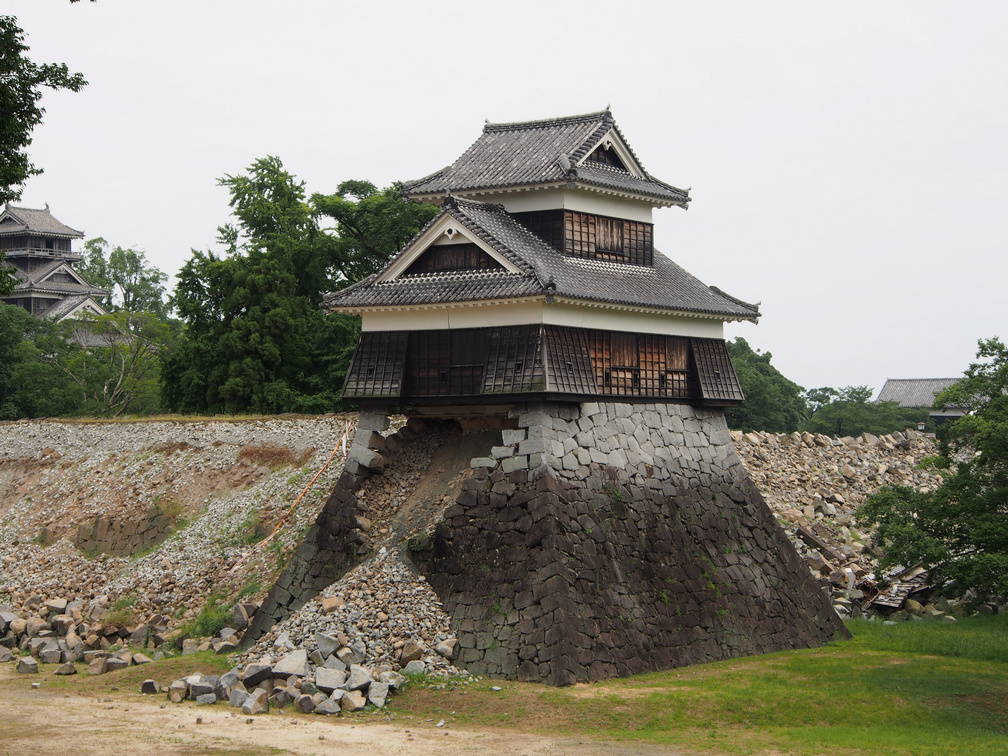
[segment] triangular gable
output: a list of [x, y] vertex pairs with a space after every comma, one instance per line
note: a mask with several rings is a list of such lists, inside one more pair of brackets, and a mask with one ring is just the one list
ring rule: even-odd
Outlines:
[[70, 319], [76, 319], [86, 314], [100, 316], [108, 314], [90, 295], [76, 295], [59, 301], [43, 312], [42, 315], [54, 319], [59, 322]]
[[60, 318], [60, 320], [74, 319], [79, 317], [85, 313], [89, 313], [98, 316], [106, 315], [107, 313], [101, 306], [90, 297], [88, 297], [76, 307], [68, 314]]
[[36, 280], [36, 285], [40, 285], [51, 278], [55, 275], [61, 273], [69, 275], [77, 283], [82, 286], [92, 288], [90, 284], [84, 279], [71, 267], [65, 263], [60, 264]]
[[614, 126], [599, 139], [595, 146], [582, 158], [576, 164], [583, 165], [587, 163], [606, 164], [621, 168], [635, 177], [644, 179], [648, 177], [630, 149]]
[[522, 272], [515, 264], [485, 241], [471, 231], [450, 213], [446, 210], [441, 216], [433, 221], [378, 275], [376, 282], [381, 283], [395, 280], [403, 276], [425, 251], [438, 244], [453, 244], [466, 243], [473, 244], [508, 273], [521, 274]]

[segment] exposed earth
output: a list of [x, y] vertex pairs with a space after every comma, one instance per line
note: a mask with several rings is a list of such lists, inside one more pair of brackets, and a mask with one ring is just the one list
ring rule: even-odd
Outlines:
[[[354, 440], [355, 415], [219, 421], [158, 421], [111, 423], [32, 421], [0, 424], [0, 602], [27, 617], [50, 598], [76, 602], [86, 623], [123, 624], [121, 636], [168, 637], [210, 605], [261, 600], [318, 514], [343, 466], [343, 447]], [[458, 753], [492, 749], [501, 753], [642, 753], [641, 748], [497, 731], [470, 732], [448, 724], [396, 721], [383, 711], [364, 711], [342, 719], [288, 713], [248, 718], [232, 707], [165, 704], [164, 696], [140, 697], [134, 684], [117, 688], [113, 674], [93, 683], [55, 684], [52, 675], [17, 675], [10, 664], [0, 666], [0, 695], [5, 705], [0, 725], [0, 752], [99, 753], [153, 746], [158, 753], [334, 753], [376, 748], [392, 753]], [[869, 534], [858, 529], [852, 512], [866, 496], [889, 482], [931, 489], [941, 480], [918, 464], [934, 451], [932, 437], [910, 431], [880, 438], [834, 439], [813, 435], [732, 434], [740, 456], [814, 576], [820, 578], [842, 614], [860, 612], [859, 602], [871, 588], [877, 552]], [[366, 646], [366, 664], [395, 663], [397, 652], [412, 639], [424, 644], [426, 672], [447, 677], [459, 672], [431, 649], [451, 632], [434, 594], [410, 575], [409, 562], [377, 553], [260, 641], [244, 660], [305, 644], [320, 630]], [[380, 543], [393, 544], [436, 518], [465, 474], [467, 447], [444, 430], [406, 446], [358, 493]], [[337, 608], [321, 609], [325, 597]]]

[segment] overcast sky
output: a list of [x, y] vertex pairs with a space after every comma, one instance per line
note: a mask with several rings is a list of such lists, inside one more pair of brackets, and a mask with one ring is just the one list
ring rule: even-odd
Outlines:
[[229, 220], [228, 195], [216, 178], [242, 172], [255, 158], [273, 154], [313, 192], [332, 193], [343, 179], [362, 178], [380, 185], [418, 177], [450, 163], [479, 136], [484, 120], [513, 121], [611, 109], [621, 129], [650, 174], [691, 191], [691, 207], [656, 210], [655, 246], [703, 281], [761, 306], [762, 321], [728, 326], [727, 333], [773, 354], [773, 365], [804, 387], [869, 385], [877, 392], [886, 378], [959, 376], [975, 354], [977, 338], [1008, 334], [1008, 2], [599, 2], [413, 3], [178, 0], [172, 2], [7, 0], [1, 12], [17, 16], [36, 62], [65, 62], [90, 82], [80, 93], [48, 93], [29, 155], [46, 172], [27, 183], [21, 205], [49, 208], [64, 223], [117, 245], [141, 247], [154, 264], [174, 275], [194, 248], [213, 248], [217, 226]]

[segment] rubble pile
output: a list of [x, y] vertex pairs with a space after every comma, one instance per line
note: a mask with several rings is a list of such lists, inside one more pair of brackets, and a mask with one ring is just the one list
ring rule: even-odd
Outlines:
[[[932, 491], [942, 483], [942, 476], [921, 463], [937, 451], [934, 436], [909, 429], [879, 437], [867, 433], [857, 437], [831, 438], [821, 434], [802, 433], [780, 434], [732, 431], [737, 452], [777, 518], [808, 567], [831, 592], [834, 607], [842, 617], [856, 617], [870, 609], [886, 615], [901, 611], [912, 593], [924, 599], [930, 590], [919, 571], [897, 571], [888, 577], [877, 574], [877, 559], [881, 554], [870, 533], [859, 528], [854, 513], [868, 496], [889, 485], [908, 486], [922, 492]], [[921, 609], [913, 613], [944, 616], [953, 606], [941, 599], [934, 603], [913, 601]], [[880, 585], [891, 582], [898, 600], [878, 601]]]

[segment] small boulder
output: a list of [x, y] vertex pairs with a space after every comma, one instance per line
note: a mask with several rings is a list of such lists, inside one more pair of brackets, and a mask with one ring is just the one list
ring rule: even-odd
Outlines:
[[406, 678], [400, 673], [392, 671], [386, 671], [379, 674], [379, 682], [387, 684], [391, 691], [396, 692], [405, 684]]
[[331, 698], [326, 698], [325, 700], [315, 706], [314, 713], [328, 715], [341, 714], [340, 702]]
[[327, 614], [335, 611], [338, 607], [343, 605], [343, 601], [338, 597], [324, 597], [321, 602], [321, 606], [322, 612]]
[[421, 658], [425, 649], [422, 643], [414, 640], [408, 640], [403, 646], [400, 659], [400, 663], [404, 668], [408, 663]]
[[93, 659], [88, 666], [88, 673], [91, 675], [98, 675], [105, 674], [108, 670], [109, 657], [99, 657]]
[[341, 645], [338, 639], [325, 633], [317, 632], [315, 635], [315, 640], [320, 654], [322, 655], [323, 659], [335, 653]]
[[153, 679], [147, 679], [142, 682], [140, 689], [140, 694], [154, 695], [161, 692], [160, 687], [157, 681]]
[[340, 707], [342, 711], [356, 711], [362, 709], [366, 706], [366, 699], [363, 693], [359, 690], [345, 692], [340, 699]]
[[315, 703], [312, 696], [304, 693], [296, 698], [296, 706], [302, 713], [310, 713], [314, 711], [315, 707]]
[[454, 659], [458, 645], [458, 640], [454, 637], [443, 640], [435, 646], [436, 653], [449, 660]]
[[346, 678], [344, 671], [335, 670], [322, 667], [315, 670], [315, 685], [319, 690], [330, 693], [344, 685]]
[[18, 673], [22, 673], [29, 674], [38, 673], [39, 667], [37, 660], [31, 657], [20, 657], [16, 668]]
[[218, 699], [215, 694], [213, 692], [209, 693], [201, 694], [195, 698], [197, 705], [212, 705], [216, 703]]
[[230, 706], [237, 708], [241, 708], [244, 704], [250, 695], [243, 686], [239, 687], [242, 684], [238, 683], [239, 684], [231, 688], [228, 699]]
[[346, 684], [347, 690], [352, 691], [365, 690], [373, 682], [373, 678], [369, 670], [362, 666], [354, 663], [350, 668], [350, 674]]
[[269, 703], [267, 693], [261, 689], [257, 689], [251, 693], [242, 705], [242, 712], [247, 715], [253, 715], [269, 712]]
[[252, 688], [264, 680], [273, 676], [271, 664], [259, 662], [250, 664], [245, 667], [243, 681], [246, 688]]
[[387, 683], [373, 682], [369, 685], [367, 701], [379, 709], [384, 707], [388, 695], [389, 687]]
[[406, 664], [403, 670], [404, 673], [414, 675], [425, 674], [427, 670], [426, 666], [422, 660], [413, 660]]
[[186, 699], [188, 695], [189, 687], [185, 680], [175, 680], [169, 686], [167, 694], [168, 700], [174, 703], [180, 703]]
[[53, 674], [63, 676], [68, 675], [72, 675], [77, 674], [77, 669], [75, 665], [70, 662], [66, 662], [56, 669]]
[[277, 677], [287, 677], [294, 675], [301, 677], [307, 676], [310, 672], [306, 649], [298, 649], [286, 655], [273, 667], [273, 675]]

